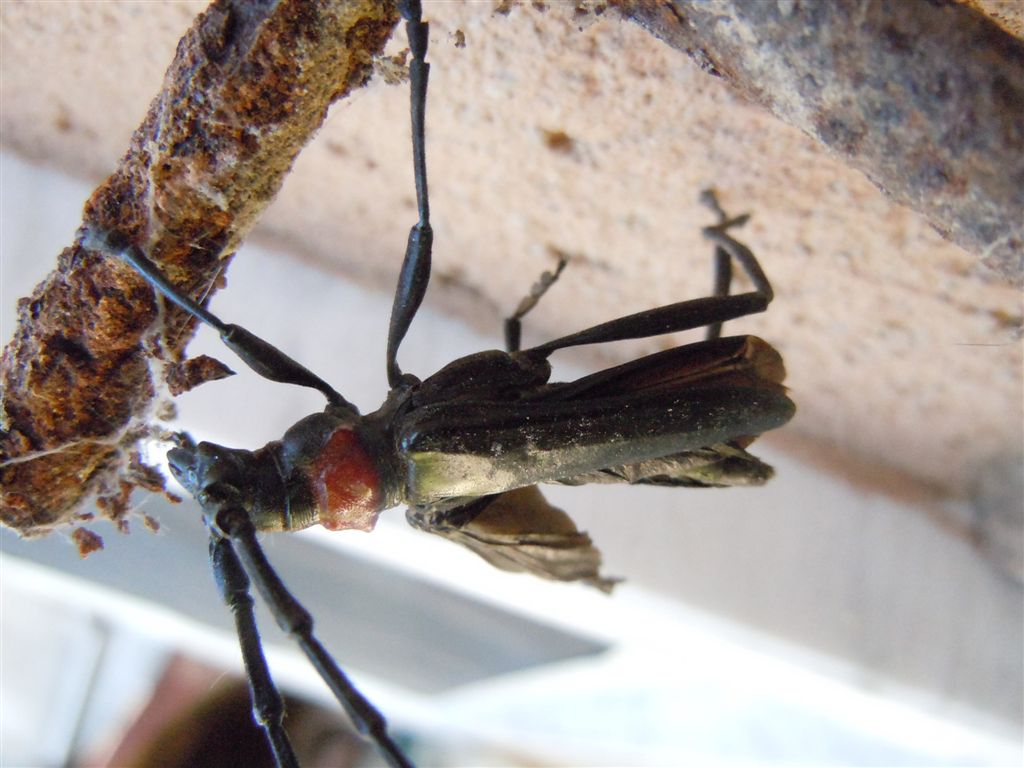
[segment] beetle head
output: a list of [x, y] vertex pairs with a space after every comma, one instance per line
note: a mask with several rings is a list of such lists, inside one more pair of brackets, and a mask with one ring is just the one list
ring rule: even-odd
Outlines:
[[253, 451], [229, 448], [207, 442], [196, 444], [186, 434], [178, 438], [178, 445], [167, 453], [171, 474], [200, 503], [207, 515], [214, 515], [229, 503], [245, 510], [259, 530], [288, 530], [305, 528], [316, 522], [315, 509], [301, 489], [289, 489], [274, 459], [272, 450]]
[[205, 507], [210, 503], [226, 501], [233, 496], [244, 496], [248, 485], [249, 465], [253, 456], [251, 451], [232, 449], [206, 442], [196, 445], [188, 435], [179, 435], [176, 447], [168, 452], [168, 462], [171, 473], [182, 486]]

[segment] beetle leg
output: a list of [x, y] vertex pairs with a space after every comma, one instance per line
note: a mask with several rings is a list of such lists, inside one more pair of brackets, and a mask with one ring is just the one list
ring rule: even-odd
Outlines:
[[429, 67], [425, 60], [428, 44], [428, 24], [422, 21], [420, 3], [416, 0], [404, 0], [398, 5], [405, 22], [412, 57], [409, 67], [414, 174], [419, 220], [410, 231], [407, 246], [396, 289], [389, 327], [387, 350], [387, 372], [390, 388], [396, 388], [402, 380], [402, 373], [396, 359], [398, 349], [423, 299], [429, 282], [431, 266], [432, 231], [429, 219], [429, 205], [425, 159], [425, 112]]
[[[773, 295], [771, 287], [760, 266], [750, 250], [726, 233], [728, 229], [745, 224], [750, 216], [745, 214], [737, 217], [730, 218], [721, 207], [713, 189], [707, 189], [701, 192], [700, 200], [718, 215], [720, 223], [704, 229], [704, 235], [715, 243], [714, 260], [714, 280], [712, 296], [724, 296], [728, 295], [732, 277], [732, 260], [736, 259], [753, 282], [757, 291], [764, 294], [770, 302]], [[722, 328], [722, 321], [708, 324], [706, 338], [710, 340], [720, 337]]]
[[706, 297], [677, 303], [641, 312], [604, 323], [526, 350], [522, 354], [545, 358], [557, 350], [569, 347], [648, 337], [694, 329], [764, 311], [767, 307], [768, 300], [760, 291], [733, 295]]
[[520, 351], [521, 327], [521, 319], [535, 307], [541, 298], [558, 279], [568, 262], [568, 257], [560, 256], [554, 271], [545, 271], [531, 288], [529, 293], [521, 301], [513, 314], [504, 320], [504, 330], [506, 349], [509, 353]]
[[[721, 246], [716, 244], [714, 250], [714, 278], [712, 296], [723, 296], [728, 295], [732, 279], [732, 261], [728, 252]], [[728, 218], [718, 202], [716, 195], [712, 189], [702, 191], [701, 200], [718, 213], [720, 222], [725, 222]], [[706, 339], [710, 340], [720, 338], [723, 323], [718, 322], [707, 325]]]
[[[704, 228], [703, 235], [715, 244], [715, 293], [711, 296], [680, 302], [640, 312], [607, 322], [526, 350], [525, 354], [544, 358], [557, 350], [569, 347], [631, 339], [637, 339], [694, 329], [707, 326], [710, 339], [718, 336], [725, 321], [764, 311], [773, 298], [772, 288], [752, 251], [729, 234], [728, 230], [746, 222], [749, 217], [745, 215], [730, 218], [725, 215], [711, 191], [706, 191], [702, 197], [719, 215], [720, 223]], [[754, 285], [755, 291], [732, 295], [728, 294], [732, 271], [731, 260], [737, 261]]]
[[299, 765], [283, 725], [284, 702], [272, 678], [262, 648], [254, 612], [254, 602], [250, 592], [250, 582], [229, 540], [222, 537], [211, 530], [210, 545], [210, 560], [221, 596], [233, 613], [239, 642], [248, 679], [254, 717], [266, 735], [277, 765], [288, 768]]
[[241, 326], [225, 322], [181, 292], [151, 260], [134, 246], [118, 244], [111, 234], [91, 230], [83, 240], [85, 247], [104, 254], [117, 256], [127, 262], [162, 295], [192, 316], [215, 329], [225, 345], [239, 356], [247, 366], [261, 376], [273, 381], [312, 388], [321, 392], [332, 404], [344, 407], [356, 412], [355, 408], [326, 382], [276, 347]]
[[[411, 768], [412, 764], [389, 735], [384, 717], [355, 687], [313, 633], [313, 617], [291, 594], [270, 563], [258, 542], [254, 525], [244, 510], [236, 506], [227, 505], [211, 516], [210, 524], [215, 533], [228, 539], [246, 573], [254, 582], [280, 628], [296, 642], [347, 713], [357, 729], [375, 743], [389, 764], [398, 768]], [[247, 639], [240, 634], [240, 639], [244, 646]]]

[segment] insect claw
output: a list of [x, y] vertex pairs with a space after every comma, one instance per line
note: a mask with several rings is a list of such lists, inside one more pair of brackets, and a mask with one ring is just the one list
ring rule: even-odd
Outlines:
[[719, 218], [721, 222], [728, 218], [718, 201], [717, 194], [713, 188], [706, 188], [700, 192], [699, 199], [700, 203], [710, 208]]
[[718, 223], [703, 228], [703, 236], [715, 239], [712, 235], [725, 233], [732, 228], [742, 226], [749, 220], [751, 214], [747, 213], [732, 217], [728, 216], [718, 200], [717, 194], [713, 188], [707, 188], [701, 191], [699, 198], [700, 202], [712, 210], [719, 218]]
[[725, 233], [731, 228], [743, 226], [750, 220], [750, 213], [745, 213], [731, 218], [725, 218], [717, 224], [709, 226], [703, 228], [702, 232], [706, 237], [714, 233]]
[[730, 218], [720, 204], [716, 191], [712, 188], [706, 188], [700, 192], [699, 199], [700, 203], [711, 209], [719, 217], [719, 222], [711, 227], [706, 227], [705, 230], [710, 229], [715, 229], [722, 231], [735, 226], [742, 226], [749, 218], [751, 214], [743, 214]]

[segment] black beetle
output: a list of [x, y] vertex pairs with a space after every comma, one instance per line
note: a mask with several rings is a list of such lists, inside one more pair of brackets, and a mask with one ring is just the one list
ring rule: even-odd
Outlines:
[[[400, 370], [396, 354], [429, 285], [432, 237], [425, 170], [424, 115], [429, 66], [425, 61], [428, 27], [415, 0], [399, 3], [409, 38], [413, 152], [419, 219], [411, 230], [392, 310], [386, 358], [390, 390], [380, 409], [364, 416], [322, 379], [243, 327], [227, 324], [178, 291], [146, 256], [104, 231], [87, 233], [86, 246], [124, 258], [167, 299], [218, 331], [224, 343], [264, 378], [319, 389], [329, 401], [325, 410], [300, 420], [280, 439], [254, 451], [198, 443], [182, 434], [168, 456], [172, 474], [202, 504], [211, 539], [211, 559], [224, 599], [234, 611], [258, 721], [264, 727], [279, 765], [296, 763], [282, 724], [283, 708], [262, 653], [248, 588], [251, 576], [283, 629], [294, 637], [360, 729], [374, 740], [392, 765], [411, 764], [388, 734], [383, 717], [353, 686], [312, 634], [312, 618], [288, 592], [257, 544], [256, 531], [298, 530], [318, 523], [330, 529], [371, 529], [381, 511], [405, 503], [412, 526], [461, 542], [498, 567], [566, 581], [581, 580], [607, 590], [614, 581], [599, 575], [600, 553], [563, 512], [547, 503], [535, 484], [617, 482], [678, 486], [761, 484], [771, 476], [771, 469], [744, 449], [757, 435], [787, 423], [795, 409], [785, 392], [782, 358], [769, 344], [753, 336], [720, 338], [722, 322], [766, 310], [773, 290], [751, 251], [727, 232], [748, 218], [726, 216], [710, 191], [704, 194], [720, 221], [704, 230], [715, 251], [715, 294], [632, 314], [525, 350], [520, 348], [520, 321], [558, 277], [565, 263], [543, 276], [506, 324], [506, 351], [486, 351], [458, 359], [422, 381]], [[708, 326], [707, 340], [654, 354], [568, 382], [550, 383], [550, 354], [568, 347], [652, 336]], [[728, 295], [734, 258], [755, 285], [752, 292]]]

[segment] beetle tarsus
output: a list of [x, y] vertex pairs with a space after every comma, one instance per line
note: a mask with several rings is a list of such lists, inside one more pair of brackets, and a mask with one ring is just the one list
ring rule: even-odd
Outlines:
[[534, 284], [527, 295], [521, 300], [514, 313], [504, 321], [504, 332], [506, 351], [511, 353], [520, 351], [522, 319], [538, 304], [540, 300], [557, 280], [569, 262], [569, 258], [563, 255], [558, 258], [557, 265], [553, 271], [545, 271]]

